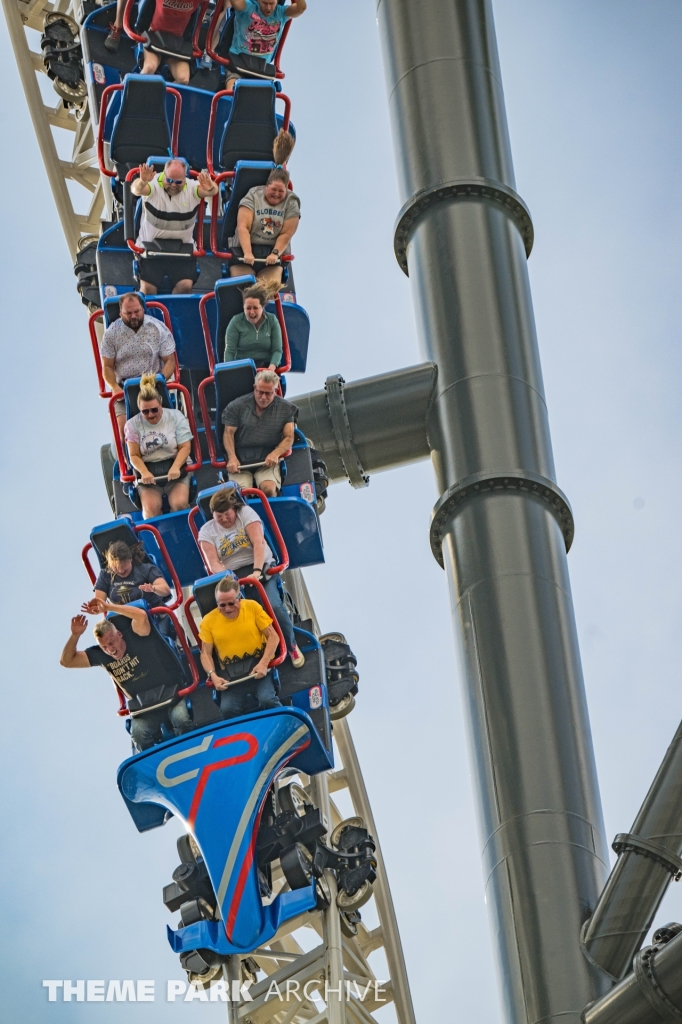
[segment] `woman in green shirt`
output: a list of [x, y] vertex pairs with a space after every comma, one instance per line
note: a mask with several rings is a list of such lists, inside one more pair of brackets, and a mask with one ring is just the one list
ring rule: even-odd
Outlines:
[[273, 372], [282, 362], [282, 338], [280, 326], [277, 318], [274, 314], [266, 312], [264, 308], [270, 297], [268, 290], [264, 286], [256, 284], [246, 289], [243, 294], [244, 312], [233, 317], [226, 329], [224, 358], [224, 362], [252, 358], [258, 368], [266, 368]]

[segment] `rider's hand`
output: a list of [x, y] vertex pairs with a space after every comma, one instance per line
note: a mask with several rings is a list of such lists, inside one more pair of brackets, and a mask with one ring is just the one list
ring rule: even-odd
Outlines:
[[266, 468], [271, 468], [277, 465], [279, 461], [278, 455], [275, 452], [268, 454], [264, 460], [264, 464]]
[[241, 262], [242, 262], [253, 267], [255, 259], [252, 253], [248, 254], [244, 253]]
[[227, 466], [228, 472], [233, 473], [238, 473], [240, 468], [239, 460], [235, 457], [228, 458]]
[[146, 485], [151, 485], [155, 484], [155, 479], [152, 473], [147, 470], [141, 474], [139, 482]]
[[180, 475], [180, 469], [172, 466], [167, 475], [167, 480], [172, 481], [179, 479]]
[[253, 676], [257, 679], [263, 678], [267, 675], [268, 671], [268, 663], [262, 661], [257, 664], [253, 670]]
[[105, 602], [98, 598], [94, 598], [89, 601], [83, 603], [81, 610], [84, 613], [93, 615], [98, 614], [104, 614], [106, 610]]
[[71, 632], [73, 636], [78, 637], [82, 635], [86, 631], [88, 624], [86, 616], [83, 614], [75, 615], [71, 620]]
[[266, 257], [265, 264], [269, 266], [279, 263], [279, 256], [271, 253]]
[[142, 583], [138, 585], [138, 589], [144, 592], [156, 593], [153, 585], [149, 583]]
[[212, 190], [215, 186], [215, 182], [208, 172], [206, 170], [202, 170], [199, 174], [198, 179], [198, 185], [201, 190], [207, 192]]
[[141, 164], [139, 170], [139, 177], [142, 182], [148, 184], [153, 180], [156, 172], [154, 167], [148, 164]]
[[217, 690], [225, 690], [230, 686], [229, 681], [221, 677], [214, 673], [211, 678], [214, 686]]

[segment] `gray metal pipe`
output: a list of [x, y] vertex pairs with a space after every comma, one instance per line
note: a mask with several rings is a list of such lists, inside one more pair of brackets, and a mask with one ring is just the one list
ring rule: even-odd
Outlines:
[[606, 877], [608, 861], [566, 560], [572, 529], [571, 509], [556, 485], [526, 261], [532, 242], [532, 222], [523, 201], [516, 195], [490, 0], [379, 0], [377, 7], [403, 207], [396, 228], [396, 256], [410, 277], [422, 352], [438, 369], [437, 389], [430, 407], [428, 433], [441, 494], [432, 525], [432, 544], [449, 577], [479, 804], [487, 896], [499, 961], [505, 1015], [513, 1024], [578, 1024], [583, 1006], [604, 992], [609, 980], [582, 955], [580, 927], [594, 908]]
[[[633, 972], [601, 999], [586, 1007], [583, 1016], [584, 1024], [676, 1024], [682, 1021], [682, 934], [678, 933], [671, 939], [646, 948], [635, 956]], [[670, 928], [674, 932], [680, 925], [673, 925], [660, 930], [656, 937]]]
[[[354, 470], [353, 461], [361, 467], [357, 476], [390, 469], [429, 457], [430, 451], [427, 430], [427, 420], [436, 380], [436, 367], [429, 363], [416, 366], [337, 386], [338, 378], [329, 378], [326, 389], [291, 398], [299, 409], [298, 426], [324, 458], [331, 482], [349, 479]], [[340, 414], [331, 418], [335, 410]]]
[[629, 833], [617, 835], [614, 846], [619, 856], [593, 914], [584, 927], [583, 942], [588, 955], [615, 979], [622, 979], [630, 968], [634, 954], [639, 950], [649, 930], [662, 899], [671, 881], [679, 877], [682, 870], [682, 726], [680, 725], [668, 749], [656, 776]]

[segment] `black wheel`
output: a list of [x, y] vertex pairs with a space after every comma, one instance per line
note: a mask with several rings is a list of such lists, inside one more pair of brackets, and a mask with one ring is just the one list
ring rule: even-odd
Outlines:
[[308, 797], [303, 788], [296, 783], [291, 783], [278, 789], [277, 798], [281, 812], [291, 812], [300, 817], [304, 816], [308, 808], [312, 806]]
[[349, 693], [340, 700], [337, 704], [330, 706], [329, 712], [331, 721], [342, 719], [351, 713], [355, 706], [355, 697]]
[[358, 926], [361, 921], [361, 916], [359, 910], [346, 912], [342, 911], [340, 914], [340, 922], [342, 934], [350, 939], [358, 935]]
[[180, 909], [181, 917], [181, 927], [185, 927], [203, 920], [214, 920], [214, 910], [205, 899], [199, 898], [183, 904]]
[[202, 859], [200, 850], [194, 837], [188, 833], [178, 838], [177, 843], [177, 849], [178, 855], [183, 863], [196, 864]]
[[296, 843], [282, 851], [280, 858], [280, 862], [285, 879], [292, 890], [309, 887], [312, 877], [312, 857], [308, 850], [302, 844]]
[[338, 908], [345, 913], [349, 913], [356, 910], [367, 902], [372, 897], [372, 884], [367, 880], [353, 893], [349, 893], [342, 889], [340, 889], [337, 895], [336, 902]]
[[347, 828], [355, 828], [366, 829], [366, 824], [363, 818], [359, 816], [354, 816], [339, 823], [331, 834], [330, 841], [332, 846], [338, 849], [340, 840], [343, 833]]
[[320, 636], [319, 641], [322, 645], [326, 641], [331, 641], [343, 644], [345, 645], [347, 642], [343, 634], [332, 632]]

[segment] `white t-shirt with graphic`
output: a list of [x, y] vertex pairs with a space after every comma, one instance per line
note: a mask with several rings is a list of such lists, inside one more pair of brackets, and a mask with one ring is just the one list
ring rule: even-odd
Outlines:
[[125, 423], [125, 441], [139, 444], [141, 458], [146, 462], [158, 462], [176, 457], [180, 445], [192, 439], [192, 433], [187, 418], [179, 410], [164, 408], [160, 420], [155, 424], [151, 424], [139, 413]]
[[[213, 518], [199, 530], [199, 541], [211, 542], [215, 547], [220, 561], [225, 569], [233, 570], [253, 563], [253, 547], [246, 532], [246, 527], [252, 523], [261, 523], [261, 519], [255, 511], [248, 506], [244, 506], [237, 511], [235, 522], [232, 527], [223, 527]], [[266, 541], [264, 565], [273, 561], [273, 554]]]
[[[252, 210], [254, 214], [250, 235], [253, 244], [269, 244], [274, 246], [277, 238], [281, 231], [285, 220], [301, 217], [299, 196], [288, 190], [286, 197], [280, 204], [274, 205], [269, 204], [265, 198], [265, 186], [252, 187], [240, 202], [240, 206]], [[234, 240], [230, 242], [234, 245], [239, 245], [237, 235]]]

